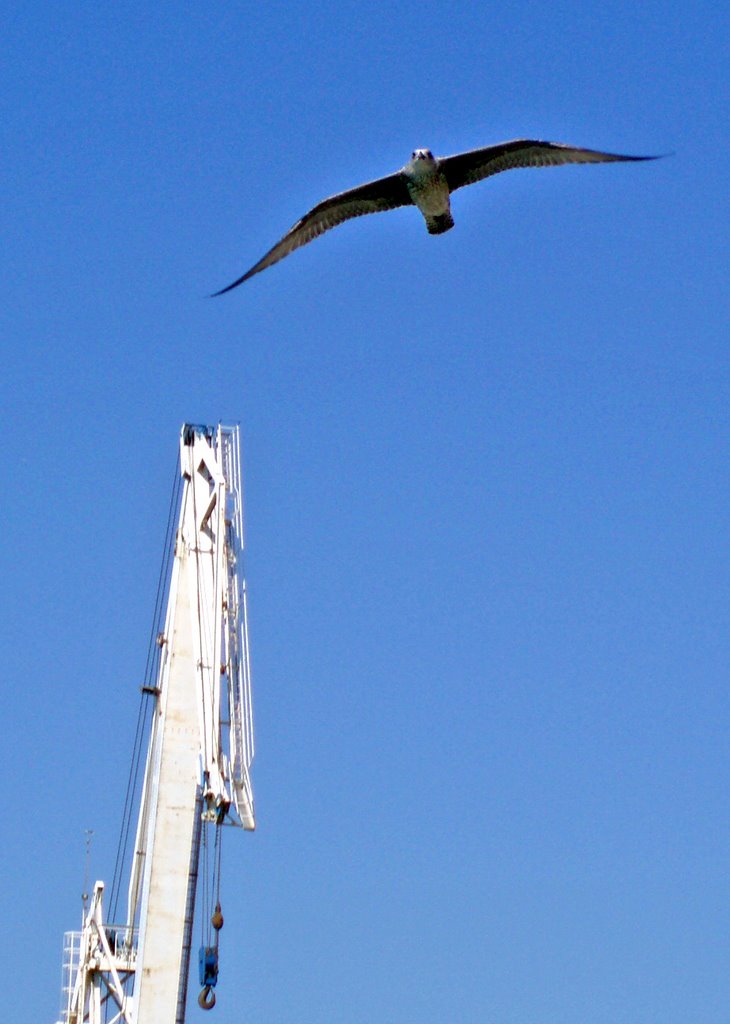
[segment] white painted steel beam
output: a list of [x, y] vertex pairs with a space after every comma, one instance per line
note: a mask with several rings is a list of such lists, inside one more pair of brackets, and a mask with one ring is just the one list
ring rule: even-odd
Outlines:
[[243, 576], [243, 527], [239, 435], [237, 427], [185, 427], [181, 431], [180, 464], [183, 484], [167, 608], [156, 687], [148, 690], [156, 699], [145, 772], [129, 886], [127, 922], [112, 931], [122, 957], [109, 944], [110, 929], [102, 917], [103, 883], [97, 883], [93, 903], [65, 970], [64, 1024], [101, 1024], [102, 1002], [110, 998], [117, 1005], [109, 1024], [180, 1024], [184, 1022], [202, 822], [256, 828], [250, 770], [254, 751], [245, 582]]
[[[196, 855], [201, 817], [220, 824], [226, 819], [251, 830], [255, 825], [249, 770], [254, 751], [245, 597], [242, 575], [242, 505], [238, 428], [186, 428], [182, 431], [180, 451], [183, 490], [159, 681], [159, 700], [151, 744], [138, 837], [145, 864], [141, 882], [140, 945], [135, 986], [136, 1024], [181, 1024], [184, 1018], [194, 894], [190, 881], [198, 872], [190, 857]], [[137, 895], [130, 896], [130, 905], [136, 906]]]

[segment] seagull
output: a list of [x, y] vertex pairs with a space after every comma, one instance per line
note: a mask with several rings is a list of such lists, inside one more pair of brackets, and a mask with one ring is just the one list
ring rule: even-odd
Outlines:
[[243, 275], [219, 291], [213, 297], [225, 294], [330, 229], [352, 218], [414, 204], [423, 215], [429, 234], [442, 234], [454, 226], [450, 205], [450, 193], [464, 186], [476, 183], [494, 174], [515, 168], [554, 166], [573, 163], [600, 163], [653, 160], [658, 157], [621, 155], [545, 141], [518, 139], [445, 157], [434, 157], [430, 149], [420, 148], [413, 151], [410, 161], [397, 172], [326, 198], [307, 213], [255, 264]]

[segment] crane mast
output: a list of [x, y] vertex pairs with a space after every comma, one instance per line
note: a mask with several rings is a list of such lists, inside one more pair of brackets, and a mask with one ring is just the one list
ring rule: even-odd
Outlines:
[[[129, 883], [126, 922], [107, 924], [103, 911], [103, 882], [97, 882], [80, 933], [65, 934], [62, 1024], [101, 1024], [103, 1012], [105, 1024], [184, 1024], [201, 845], [210, 830], [218, 851], [223, 826], [233, 824], [250, 831], [256, 828], [250, 770], [254, 752], [245, 585], [242, 566], [243, 534], [239, 428], [184, 425], [180, 436], [181, 497], [164, 629], [157, 638], [159, 657], [156, 682], [143, 688], [154, 705]], [[200, 950], [200, 1006], [209, 1010], [215, 1003], [218, 939], [222, 918], [218, 903], [212, 917], [213, 934]]]

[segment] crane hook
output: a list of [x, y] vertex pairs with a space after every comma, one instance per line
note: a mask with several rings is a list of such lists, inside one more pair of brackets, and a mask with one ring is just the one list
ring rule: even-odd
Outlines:
[[212, 927], [218, 932], [223, 926], [224, 920], [221, 908], [220, 902], [217, 902], [211, 920]]
[[215, 994], [210, 985], [206, 985], [202, 989], [198, 997], [198, 1005], [204, 1010], [210, 1010], [215, 1006], [216, 1000]]

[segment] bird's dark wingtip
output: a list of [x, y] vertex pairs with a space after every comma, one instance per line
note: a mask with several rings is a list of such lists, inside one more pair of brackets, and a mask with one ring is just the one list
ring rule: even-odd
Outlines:
[[665, 153], [648, 155], [633, 156], [623, 159], [627, 159], [635, 161], [653, 161], [676, 155], [673, 151]]
[[232, 290], [245, 281], [248, 275], [245, 276], [218, 291], [211, 293], [209, 297], [218, 297]]
[[250, 270], [227, 286], [216, 292], [211, 294], [209, 297], [218, 297], [234, 289], [247, 280], [257, 271], [256, 267]]

